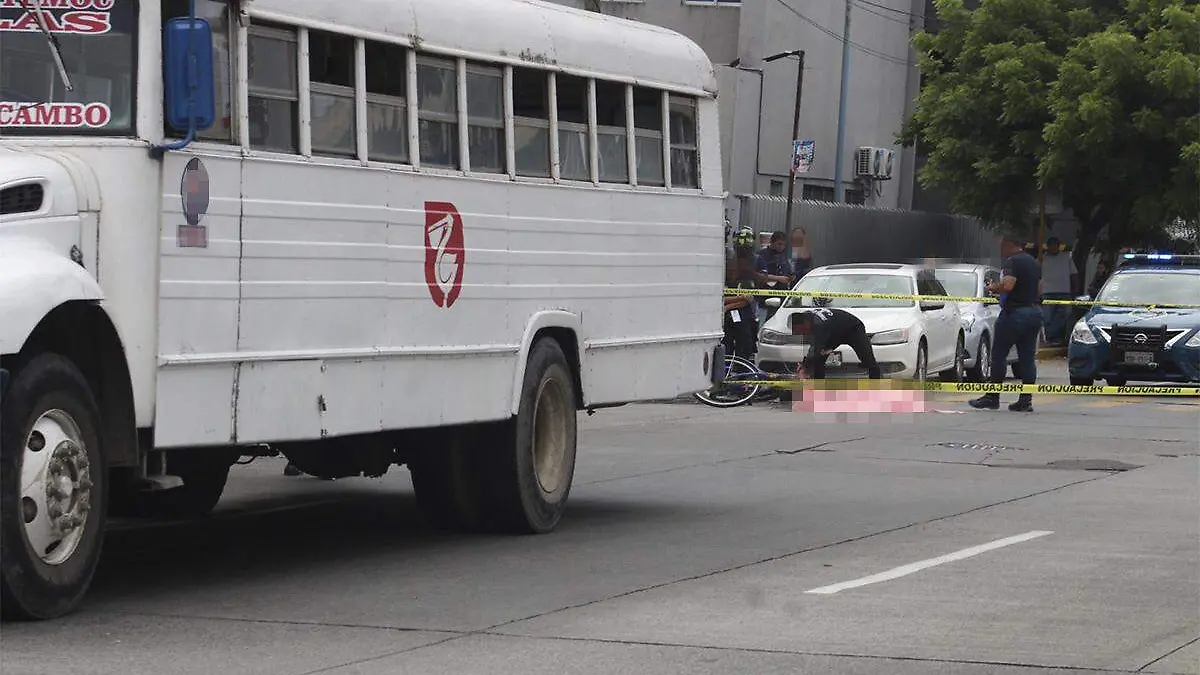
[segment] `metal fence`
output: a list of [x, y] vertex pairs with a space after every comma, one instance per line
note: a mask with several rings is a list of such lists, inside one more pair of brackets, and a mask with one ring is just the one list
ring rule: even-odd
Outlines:
[[[793, 207], [793, 226], [806, 228], [814, 265], [853, 263], [911, 262], [928, 257], [965, 262], [995, 265], [999, 263], [999, 236], [986, 229], [978, 220], [967, 216], [883, 209], [844, 204], [796, 200]], [[764, 195], [738, 195], [738, 226], [750, 228], [757, 233], [785, 230], [787, 198]]]

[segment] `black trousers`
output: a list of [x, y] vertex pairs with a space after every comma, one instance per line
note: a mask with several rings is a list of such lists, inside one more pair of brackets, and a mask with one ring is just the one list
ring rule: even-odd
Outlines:
[[[839, 344], [826, 345], [827, 349], [835, 348], [844, 344], [853, 350], [861, 363], [867, 368], [870, 379], [881, 379], [881, 369], [875, 357], [870, 340], [864, 329], [857, 332], [848, 339]], [[825, 379], [825, 364], [827, 356], [818, 354], [812, 367], [812, 378], [817, 379]]]
[[742, 310], [742, 321], [734, 322], [726, 318], [724, 328], [725, 335], [723, 341], [727, 355], [734, 355], [752, 361], [755, 353], [755, 340], [756, 336], [755, 321], [745, 319], [746, 310]]

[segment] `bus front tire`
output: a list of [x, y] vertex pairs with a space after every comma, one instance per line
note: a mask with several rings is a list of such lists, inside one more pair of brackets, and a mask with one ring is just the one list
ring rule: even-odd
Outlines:
[[69, 359], [48, 352], [35, 357], [18, 370], [5, 395], [0, 416], [0, 607], [5, 618], [42, 620], [56, 618], [74, 611], [90, 586], [102, 549], [106, 517], [107, 471], [98, 433], [100, 416], [95, 399], [83, 375]]

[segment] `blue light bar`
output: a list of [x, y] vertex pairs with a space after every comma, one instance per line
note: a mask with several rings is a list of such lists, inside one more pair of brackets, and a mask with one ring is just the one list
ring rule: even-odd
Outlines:
[[1196, 255], [1182, 255], [1162, 253], [1127, 253], [1122, 255], [1121, 266], [1132, 263], [1139, 264], [1150, 264], [1159, 263], [1192, 267], [1193, 266], [1200, 266], [1200, 256]]

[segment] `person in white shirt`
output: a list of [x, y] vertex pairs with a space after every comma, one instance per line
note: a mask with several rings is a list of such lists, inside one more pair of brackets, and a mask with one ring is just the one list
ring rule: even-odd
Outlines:
[[[1079, 293], [1079, 276], [1070, 253], [1063, 251], [1060, 240], [1051, 236], [1046, 242], [1046, 250], [1042, 263], [1043, 300], [1070, 300]], [[1047, 343], [1051, 345], [1060, 345], [1066, 342], [1071, 305], [1043, 304], [1042, 308], [1045, 320], [1045, 332]]]

